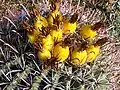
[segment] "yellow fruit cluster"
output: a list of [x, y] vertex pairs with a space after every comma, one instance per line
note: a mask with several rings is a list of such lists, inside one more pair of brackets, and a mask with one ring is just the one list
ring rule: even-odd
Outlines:
[[70, 35], [75, 34], [79, 35], [85, 40], [88, 42], [91, 41], [93, 41], [97, 35], [97, 30], [101, 27], [102, 23], [100, 23], [100, 22], [93, 25], [87, 25], [89, 24], [84, 25], [79, 29], [78, 27], [77, 29], [77, 24], [78, 14], [76, 13], [73, 14], [70, 19], [63, 16], [59, 9], [59, 2], [56, 0], [54, 0], [54, 3], [52, 3], [52, 0], [49, 2], [51, 3], [52, 11], [45, 17], [41, 15], [40, 14], [37, 10], [33, 10], [36, 11], [35, 17], [33, 25], [30, 26], [29, 24], [25, 23], [24, 22], [24, 27], [27, 31], [28, 39], [30, 42], [30, 43], [34, 45], [34, 46], [37, 50], [37, 54], [40, 60], [44, 62], [51, 63], [54, 57], [54, 62], [63, 62], [68, 61], [74, 65], [77, 66], [81, 65], [87, 62], [93, 62], [100, 52], [100, 46], [105, 43], [107, 39], [105, 38], [100, 39], [93, 43], [89, 45], [82, 45], [83, 41], [82, 43], [81, 41], [81, 48], [80, 45], [77, 45], [77, 47], [75, 47], [69, 44], [69, 42], [66, 42], [66, 39], [69, 38]]

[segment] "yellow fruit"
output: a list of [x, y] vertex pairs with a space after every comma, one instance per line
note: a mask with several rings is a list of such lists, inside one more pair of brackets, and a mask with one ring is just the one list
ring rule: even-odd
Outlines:
[[95, 30], [93, 30], [91, 29], [92, 25], [83, 25], [80, 31], [80, 33], [83, 37], [84, 38], [90, 40], [94, 40], [96, 35], [97, 35], [97, 31]]
[[100, 46], [98, 46], [90, 45], [86, 50], [87, 52], [87, 57], [88, 55], [87, 60], [87, 62], [93, 62], [99, 54], [100, 52]]
[[91, 45], [86, 49], [88, 57], [87, 60], [87, 62], [93, 62], [99, 54], [100, 53], [100, 49], [101, 45], [102, 45], [108, 41], [108, 39], [109, 38], [105, 37], [101, 39], [98, 39], [95, 43]]
[[51, 25], [56, 24], [55, 20], [56, 21], [57, 21], [61, 22], [62, 20], [62, 15], [60, 11], [59, 10], [59, 2], [57, 1], [51, 1], [51, 3], [53, 7], [52, 6], [53, 10], [49, 15], [47, 19], [50, 26]]
[[61, 29], [57, 29], [59, 30], [51, 30], [51, 32], [50, 33], [52, 37], [55, 42], [60, 42], [62, 40], [62, 36], [63, 34]]
[[37, 38], [40, 32], [38, 31], [40, 30], [35, 30], [35, 28], [32, 32], [28, 32], [27, 35], [30, 42], [31, 43], [33, 44], [34, 42]]
[[40, 33], [40, 31], [39, 30], [34, 28], [26, 22], [23, 22], [23, 26], [26, 30], [27, 32], [28, 40], [31, 41], [29, 42], [33, 44], [36, 40], [38, 37]]
[[58, 19], [58, 15], [59, 16], [59, 20], [61, 23], [62, 19], [62, 16], [60, 11], [58, 10], [56, 10], [52, 12], [51, 11], [50, 15], [49, 15], [47, 20], [48, 20], [49, 25], [51, 25], [55, 24], [55, 20]]
[[54, 42], [51, 35], [49, 34], [48, 36], [42, 39], [42, 42], [43, 48], [50, 50], [51, 50], [54, 44]]
[[51, 58], [51, 54], [49, 50], [42, 48], [42, 51], [39, 51], [37, 52], [38, 56], [39, 59], [45, 61]]
[[79, 49], [75, 49], [75, 51], [74, 49], [71, 55], [71, 62], [72, 64], [77, 66], [80, 65], [84, 64], [86, 62], [87, 58], [87, 54], [86, 50], [84, 50], [80, 51]]
[[34, 21], [34, 25], [36, 29], [42, 30], [42, 27], [47, 27], [48, 25], [48, 23], [45, 17], [39, 15], [39, 17], [38, 15]]
[[76, 29], [76, 28], [77, 23], [76, 22], [74, 23], [69, 23], [69, 21], [67, 19], [64, 23], [64, 30], [63, 28], [64, 32], [62, 33], [67, 34], [69, 34], [74, 32]]
[[77, 25], [77, 21], [78, 15], [76, 14], [74, 14], [71, 18], [70, 20], [66, 19], [64, 20], [63, 25], [63, 33], [65, 34], [69, 34], [75, 32]]
[[69, 54], [69, 47], [67, 46], [62, 47], [61, 44], [57, 44], [54, 48], [53, 50], [53, 54], [52, 54], [55, 59], [56, 57], [57, 61], [62, 62], [66, 60], [68, 58]]

